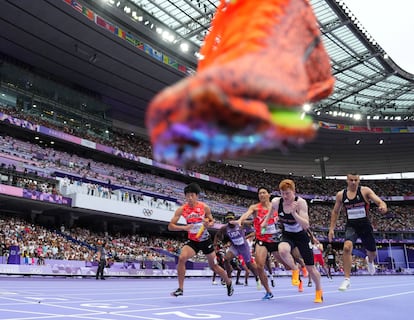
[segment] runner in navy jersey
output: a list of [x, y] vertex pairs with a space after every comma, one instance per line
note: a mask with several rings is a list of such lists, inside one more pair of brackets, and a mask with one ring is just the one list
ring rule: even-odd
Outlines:
[[291, 179], [286, 179], [280, 182], [279, 187], [281, 197], [275, 197], [272, 201], [272, 211], [277, 211], [279, 223], [283, 231], [281, 241], [279, 244], [278, 251], [281, 258], [292, 270], [292, 285], [301, 285], [299, 278], [299, 270], [291, 253], [294, 248], [298, 249], [303, 259], [310, 278], [315, 284], [315, 296], [314, 303], [323, 303], [322, 288], [320, 278], [320, 274], [314, 264], [313, 252], [310, 246], [310, 239], [307, 230], [310, 228], [307, 203], [303, 198], [296, 196], [295, 184]]
[[328, 239], [332, 243], [337, 220], [343, 206], [346, 212], [345, 241], [343, 247], [343, 265], [345, 278], [338, 289], [345, 292], [350, 286], [350, 279], [352, 263], [352, 252], [355, 241], [360, 238], [363, 246], [365, 247], [367, 255], [366, 259], [368, 271], [372, 276], [375, 272], [374, 260], [377, 253], [375, 239], [373, 233], [373, 229], [369, 219], [369, 213], [370, 201], [372, 201], [378, 206], [378, 210], [382, 213], [387, 213], [387, 204], [377, 196], [373, 190], [368, 187], [359, 185], [360, 181], [359, 175], [355, 173], [349, 173], [347, 176], [347, 188], [336, 193], [336, 201], [332, 211]]

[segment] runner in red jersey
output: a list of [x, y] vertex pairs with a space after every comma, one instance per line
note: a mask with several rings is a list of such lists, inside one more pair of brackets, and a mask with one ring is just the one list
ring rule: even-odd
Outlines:
[[259, 203], [250, 206], [248, 210], [241, 216], [238, 222], [241, 226], [250, 216], [253, 216], [253, 224], [255, 231], [256, 240], [255, 247], [255, 258], [258, 270], [260, 280], [266, 291], [266, 293], [262, 300], [266, 300], [274, 298], [269, 286], [265, 270], [266, 259], [268, 252], [272, 254], [277, 253], [278, 249], [279, 238], [282, 232], [278, 228], [277, 220], [278, 216], [276, 211], [270, 215], [266, 225], [264, 224], [264, 220], [268, 214], [268, 212], [271, 208], [270, 195], [269, 191], [264, 187], [260, 187], [258, 190]]
[[[218, 265], [217, 258], [214, 249], [213, 242], [207, 228], [213, 226], [214, 220], [209, 207], [204, 203], [198, 200], [201, 189], [197, 183], [191, 183], [184, 188], [186, 203], [179, 207], [175, 212], [168, 226], [169, 231], [188, 231], [188, 240], [181, 250], [177, 266], [177, 271], [179, 288], [170, 294], [177, 297], [183, 295], [183, 289], [186, 270], [186, 262], [193, 257], [200, 251], [206, 255], [210, 268], [226, 282], [228, 296], [233, 295], [233, 288], [231, 279], [227, 275], [226, 271]], [[186, 220], [186, 225], [178, 225], [181, 216]]]

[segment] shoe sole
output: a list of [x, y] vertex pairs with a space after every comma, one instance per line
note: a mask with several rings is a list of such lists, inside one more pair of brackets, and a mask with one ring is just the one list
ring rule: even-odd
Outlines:
[[278, 148], [284, 151], [289, 144], [297, 145], [313, 139], [316, 133], [316, 127], [309, 119], [305, 120], [300, 118], [300, 113], [290, 110], [273, 110], [269, 112], [269, 108], [264, 102], [235, 97], [228, 97], [216, 86], [212, 84], [188, 94], [185, 105], [170, 112], [163, 111], [163, 103], [158, 103], [152, 112], [157, 112], [165, 116], [161, 118], [159, 114], [155, 116], [159, 121], [151, 128], [151, 140], [154, 146], [153, 151], [155, 160], [165, 161], [171, 164], [180, 165], [234, 157], [266, 149]]
[[366, 256], [365, 260], [367, 264], [367, 270], [370, 275], [374, 275], [376, 273], [376, 269], [374, 264], [373, 266], [373, 270], [371, 272], [369, 266], [370, 264], [368, 258], [368, 256]]
[[227, 290], [227, 294], [228, 296], [232, 296], [234, 292], [234, 288], [232, 285], [230, 289], [228, 287]]
[[173, 291], [170, 295], [174, 297], [176, 297], [183, 296], [183, 292], [178, 294], [177, 294], [174, 292]]

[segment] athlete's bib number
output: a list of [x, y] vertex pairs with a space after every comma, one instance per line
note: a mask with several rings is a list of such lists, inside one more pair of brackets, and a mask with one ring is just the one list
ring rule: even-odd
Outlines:
[[244, 239], [243, 237], [239, 237], [237, 238], [236, 238], [232, 240], [233, 244], [237, 246], [245, 244], [244, 243]]
[[366, 217], [366, 212], [364, 207], [359, 207], [361, 208], [355, 208], [349, 209], [347, 210], [348, 218], [349, 219], [357, 219]]
[[268, 234], [274, 234], [278, 232], [278, 230], [276, 228], [275, 224], [269, 224], [271, 225], [267, 225], [266, 228], [265, 232], [263, 233]]
[[203, 223], [201, 221], [200, 223], [196, 223], [192, 225], [192, 227], [190, 231], [190, 233], [197, 234], [198, 232], [202, 227]]

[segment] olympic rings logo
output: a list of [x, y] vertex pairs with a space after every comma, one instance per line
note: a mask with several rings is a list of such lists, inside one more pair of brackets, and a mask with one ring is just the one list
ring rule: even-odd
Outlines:
[[148, 217], [151, 216], [153, 214], [153, 210], [151, 209], [144, 208], [142, 211], [142, 213], [145, 214], [143, 215]]

